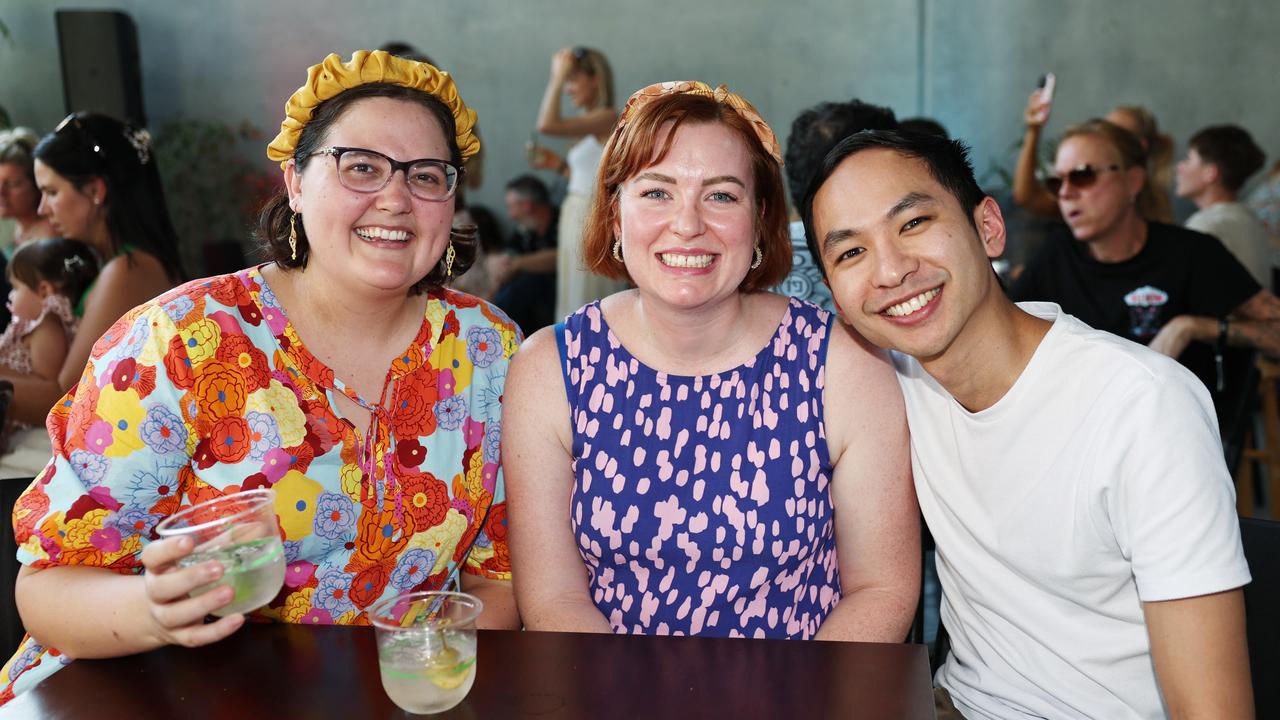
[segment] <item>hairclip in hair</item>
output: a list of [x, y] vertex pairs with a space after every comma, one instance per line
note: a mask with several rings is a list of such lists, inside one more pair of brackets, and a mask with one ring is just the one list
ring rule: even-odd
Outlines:
[[147, 165], [151, 157], [151, 143], [152, 139], [149, 131], [143, 128], [126, 128], [125, 133], [125, 137], [133, 147], [138, 157], [140, 165]]
[[71, 273], [88, 265], [82, 257], [73, 255], [64, 259], [64, 272]]

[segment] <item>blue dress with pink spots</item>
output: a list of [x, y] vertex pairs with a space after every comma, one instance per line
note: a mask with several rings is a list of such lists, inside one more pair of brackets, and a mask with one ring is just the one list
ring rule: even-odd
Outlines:
[[689, 377], [658, 372], [635, 359], [608, 328], [598, 302], [586, 306], [556, 327], [572, 421], [575, 484], [571, 499], [571, 525], [587, 569], [593, 600], [617, 633], [786, 638], [812, 638], [841, 595], [830, 486], [832, 468], [825, 437], [823, 390], [831, 313], [793, 297], [773, 337], [750, 362], [722, 373]]

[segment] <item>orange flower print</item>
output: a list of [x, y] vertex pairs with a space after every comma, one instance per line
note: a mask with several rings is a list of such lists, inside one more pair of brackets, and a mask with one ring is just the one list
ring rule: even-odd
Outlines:
[[494, 504], [489, 511], [487, 519], [485, 523], [485, 534], [497, 545], [501, 545], [505, 546], [507, 541], [507, 525], [506, 502]]
[[350, 589], [350, 598], [357, 608], [364, 609], [371, 605], [381, 596], [389, 581], [390, 574], [382, 564], [368, 566], [356, 574]]
[[402, 513], [401, 523], [397, 526], [393, 503], [386, 503], [386, 509], [382, 511], [362, 505], [357, 522], [356, 554], [359, 558], [353, 556], [352, 562], [363, 567], [397, 557], [407, 544], [414, 531], [413, 514], [406, 512]]
[[310, 379], [315, 383], [325, 387], [333, 387], [333, 371], [309, 353], [304, 351], [295, 350], [289, 354], [299, 367], [302, 374]]
[[435, 372], [425, 368], [399, 379], [396, 385], [395, 392], [392, 423], [395, 429], [394, 434], [399, 437], [423, 437], [433, 433], [436, 425], [436, 419], [433, 408], [438, 396]]
[[447, 487], [444, 483], [429, 473], [423, 472], [399, 477], [405, 510], [414, 516], [414, 525], [417, 531], [423, 531], [440, 524], [444, 519], [450, 507], [450, 499]]
[[241, 278], [237, 275], [229, 275], [214, 279], [208, 287], [208, 296], [227, 307], [235, 307], [252, 301], [251, 297]]
[[13, 512], [13, 520], [15, 536], [19, 545], [25, 542], [34, 530], [38, 522], [47, 512], [50, 506], [50, 500], [47, 494], [38, 486], [32, 486], [20, 496], [15, 505]]
[[247, 395], [244, 379], [235, 367], [217, 360], [210, 360], [201, 367], [201, 373], [197, 378], [193, 391], [198, 408], [197, 424], [206, 423], [210, 425], [223, 417], [243, 414]]
[[96, 413], [96, 408], [100, 394], [100, 389], [91, 381], [81, 383], [76, 390], [76, 398], [69, 411], [67, 421], [68, 435], [70, 439], [70, 448], [84, 448], [87, 442], [86, 437], [89, 430], [99, 419]]
[[260, 350], [244, 335], [236, 335], [224, 334], [215, 355], [217, 359], [229, 365], [239, 368], [245, 378], [247, 388], [250, 393], [269, 386], [270, 380], [270, 367], [265, 354]]
[[174, 334], [169, 341], [169, 349], [163, 360], [166, 370], [167, 379], [178, 389], [187, 390], [193, 387], [195, 375], [192, 363], [188, 355], [184, 341], [180, 335]]
[[237, 415], [223, 417], [215, 423], [210, 435], [210, 450], [219, 461], [225, 463], [235, 463], [244, 459], [248, 454], [251, 447], [249, 423], [242, 417]]
[[423, 364], [425, 357], [422, 346], [415, 344], [404, 354], [392, 360], [391, 372], [397, 376], [406, 374], [415, 370]]
[[134, 320], [133, 313], [129, 313], [118, 319], [96, 342], [91, 351], [91, 359], [96, 359], [115, 347], [128, 336]]

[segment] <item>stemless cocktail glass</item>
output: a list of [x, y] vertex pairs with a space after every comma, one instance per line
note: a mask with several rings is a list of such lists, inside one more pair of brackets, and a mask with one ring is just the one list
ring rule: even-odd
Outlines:
[[464, 699], [474, 682], [476, 669], [476, 636], [475, 621], [483, 609], [482, 601], [468, 594], [458, 592], [424, 591], [404, 594], [382, 600], [371, 607], [367, 614], [376, 631], [381, 678], [385, 690], [394, 703], [407, 712], [419, 714], [439, 713], [451, 709]]
[[213, 612], [219, 616], [248, 612], [264, 605], [277, 595], [286, 576], [283, 546], [274, 510], [275, 492], [270, 489], [258, 489], [225, 495], [184, 509], [157, 524], [156, 531], [161, 538], [188, 536], [194, 538], [194, 551], [179, 561], [179, 567], [187, 567], [212, 560], [221, 562], [225, 573], [216, 581], [197, 588], [190, 593], [194, 597], [225, 585], [233, 586], [235, 592], [231, 603]]

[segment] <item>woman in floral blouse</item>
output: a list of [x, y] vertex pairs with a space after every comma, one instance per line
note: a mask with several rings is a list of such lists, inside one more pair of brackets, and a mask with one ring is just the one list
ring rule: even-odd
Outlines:
[[376, 600], [408, 590], [439, 588], [460, 571], [461, 587], [485, 601], [482, 627], [519, 626], [510, 582], [503, 485], [499, 465], [501, 399], [509, 358], [520, 340], [514, 325], [490, 305], [442, 286], [467, 266], [471, 253], [449, 230], [463, 161], [476, 152], [475, 114], [463, 105], [449, 76], [428, 65], [361, 50], [345, 64], [334, 54], [310, 70], [307, 82], [286, 104], [286, 118], [267, 154], [283, 166], [286, 190], [264, 210], [259, 232], [271, 262], [230, 275], [192, 282], [127, 313], [98, 341], [79, 384], [49, 416], [55, 458], [15, 505], [14, 523], [22, 564], [15, 595], [29, 635], [5, 669], [2, 703], [73, 659], [126, 655], [170, 644], [193, 646], [214, 642], [238, 630], [245, 617], [234, 614], [207, 625], [203, 618], [231, 600], [229, 587], [189, 599], [188, 592], [222, 574], [216, 561], [179, 569], [175, 562], [191, 552], [190, 540], [154, 540], [153, 527], [181, 507], [239, 490], [272, 486], [289, 564], [283, 589], [255, 618], [298, 623], [367, 624], [366, 609]]

